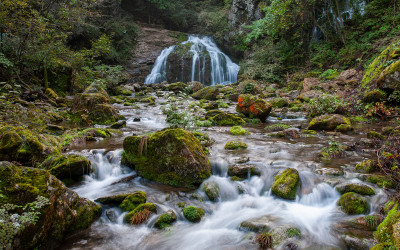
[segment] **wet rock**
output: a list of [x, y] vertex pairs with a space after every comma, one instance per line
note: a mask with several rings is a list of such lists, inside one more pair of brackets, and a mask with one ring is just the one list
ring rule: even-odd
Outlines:
[[191, 222], [199, 222], [204, 215], [204, 210], [200, 208], [197, 208], [193, 206], [190, 206], [186, 207], [182, 210], [183, 212], [184, 217]]
[[344, 124], [351, 125], [350, 120], [347, 118], [341, 115], [335, 114], [331, 115], [325, 115], [319, 116], [313, 119], [312, 120], [309, 124], [307, 129], [312, 130], [335, 130], [339, 125]]
[[367, 175], [363, 175], [359, 177], [360, 179], [365, 181], [371, 183], [375, 184], [382, 188], [392, 188], [394, 187], [394, 183], [392, 181], [387, 175], [375, 174], [371, 174]]
[[125, 120], [121, 120], [121, 121], [116, 122], [111, 125], [110, 128], [115, 129], [120, 129], [124, 127], [126, 127], [126, 122]]
[[257, 176], [261, 175], [261, 173], [259, 169], [256, 166], [252, 165], [245, 164], [243, 165], [237, 165], [239, 164], [231, 166], [228, 169], [228, 175], [231, 176], [236, 176], [245, 179], [249, 177], [250, 176], [259, 175]]
[[364, 198], [357, 194], [353, 192], [349, 192], [342, 195], [337, 203], [338, 207], [339, 205], [343, 211], [350, 215], [359, 214], [363, 214], [367, 212], [369, 208], [369, 204], [368, 203]]
[[207, 196], [211, 201], [215, 201], [219, 196], [219, 188], [218, 184], [214, 181], [209, 181], [204, 184], [204, 190]]
[[220, 93], [219, 86], [209, 86], [199, 90], [192, 95], [193, 98], [199, 100], [203, 99], [210, 100], [217, 100], [217, 97], [219, 94]]
[[246, 149], [248, 147], [247, 144], [244, 143], [239, 141], [230, 141], [226, 143], [224, 147], [227, 150]]
[[[342, 239], [348, 248], [353, 249], [358, 249], [362, 250], [365, 249], [369, 249], [373, 246], [375, 241], [373, 237], [373, 233], [374, 229], [371, 228], [363, 223], [360, 223], [361, 219], [366, 217], [359, 217], [361, 218], [343, 220], [338, 222], [333, 225], [333, 229], [337, 234], [341, 235]], [[375, 227], [376, 229], [376, 224]]]
[[207, 156], [204, 151], [199, 140], [191, 133], [181, 129], [168, 129], [146, 136], [133, 136], [125, 138], [123, 146], [124, 150], [123, 158], [122, 162], [134, 168], [139, 175], [147, 179], [179, 187], [196, 188], [206, 179], [211, 175], [211, 166]]
[[385, 136], [375, 131], [370, 131], [367, 133], [367, 137], [369, 138], [373, 138], [375, 139], [384, 140], [385, 138]]
[[169, 210], [158, 218], [154, 225], [156, 228], [163, 229], [169, 226], [177, 220], [177, 217], [174, 211], [173, 210]]
[[104, 205], [120, 205], [124, 199], [130, 195], [132, 194], [130, 193], [126, 194], [121, 194], [109, 196], [98, 198], [94, 201], [97, 202], [98, 202]]
[[293, 244], [297, 243], [300, 238], [302, 237], [301, 232], [296, 226], [292, 225], [283, 225], [274, 228], [268, 232], [272, 237], [272, 245], [274, 248], [278, 248], [280, 246], [284, 246], [289, 244]]
[[105, 211], [107, 217], [111, 222], [116, 223], [118, 218], [114, 210], [110, 209], [107, 209], [106, 212]]
[[354, 130], [354, 129], [351, 125], [347, 124], [342, 124], [338, 126], [337, 126], [335, 130], [335, 131], [343, 133], [349, 132]]
[[295, 169], [289, 168], [277, 174], [274, 178], [274, 183], [272, 187], [272, 193], [277, 196], [284, 199], [293, 200], [295, 199], [297, 191], [300, 186], [300, 177], [298, 171]]
[[245, 129], [240, 126], [235, 126], [230, 129], [230, 133], [233, 135], [247, 135], [251, 133], [246, 129]]
[[136, 117], [132, 120], [135, 122], [140, 122], [141, 120], [141, 118], [137, 117]]
[[356, 165], [356, 170], [363, 173], [370, 173], [376, 170], [377, 166], [376, 162], [373, 160], [366, 160], [361, 162]]
[[210, 120], [214, 125], [225, 126], [231, 126], [242, 125], [246, 123], [243, 119], [235, 115], [226, 113], [220, 113], [210, 118]]
[[374, 195], [375, 193], [374, 189], [364, 184], [358, 183], [344, 183], [337, 185], [335, 188], [338, 192], [342, 194], [352, 192], [362, 195]]
[[11, 238], [12, 249], [32, 249], [39, 246], [45, 248], [53, 248], [59, 243], [68, 235], [82, 229], [89, 227], [91, 223], [101, 215], [101, 207], [88, 199], [80, 198], [77, 193], [65, 187], [62, 182], [48, 172], [44, 170], [16, 166], [8, 162], [0, 162], [0, 174], [1, 178], [0, 187], [0, 203], [3, 204], [9, 203], [23, 207], [29, 203], [33, 202], [40, 196], [45, 198], [49, 202], [40, 209], [36, 223], [27, 225], [22, 231]]
[[168, 88], [169, 90], [175, 92], [173, 93], [183, 92], [188, 86], [188, 85], [182, 82], [175, 82], [177, 83], [173, 83], [168, 86]]
[[126, 196], [120, 205], [120, 208], [125, 211], [131, 211], [133, 210], [141, 204], [146, 203], [147, 198], [146, 193], [145, 193], [141, 191], [137, 191], [133, 193]]
[[233, 159], [233, 160], [235, 163], [240, 164], [245, 163], [250, 161], [250, 158], [248, 157], [241, 157], [237, 158]]
[[283, 131], [285, 138], [290, 139], [295, 139], [300, 138], [299, 130], [295, 128], [288, 128], [290, 129], [286, 129]]
[[140, 224], [148, 220], [148, 219], [153, 213], [157, 213], [156, 205], [152, 203], [143, 203], [139, 205], [134, 209], [134, 210], [128, 213], [124, 216], [124, 222], [136, 225]]
[[251, 118], [259, 118], [262, 122], [266, 122], [265, 121], [271, 111], [272, 107], [272, 105], [264, 100], [256, 96], [248, 95], [240, 95], [238, 101], [238, 103], [236, 107], [236, 111], [243, 114], [248, 117]]
[[193, 82], [189, 82], [188, 84], [191, 89], [192, 89], [193, 93], [195, 93], [201, 89], [205, 87], [204, 86], [202, 83], [195, 81]]
[[244, 231], [261, 232], [265, 231], [266, 232], [272, 229], [278, 219], [278, 218], [271, 216], [262, 216], [262, 217], [251, 219], [241, 222], [240, 227], [239, 229]]
[[51, 174], [55, 176], [61, 180], [67, 179], [78, 180], [84, 175], [89, 174], [92, 170], [90, 161], [84, 157], [79, 155], [67, 155], [63, 154], [58, 156], [51, 156], [48, 158], [41, 164], [41, 168], [48, 170]]
[[340, 168], [336, 167], [323, 167], [315, 170], [315, 173], [322, 175], [331, 176], [342, 176], [344, 175], [344, 171]]
[[204, 108], [204, 109], [209, 110], [213, 110], [218, 109], [218, 103], [216, 102], [211, 102], [207, 104]]

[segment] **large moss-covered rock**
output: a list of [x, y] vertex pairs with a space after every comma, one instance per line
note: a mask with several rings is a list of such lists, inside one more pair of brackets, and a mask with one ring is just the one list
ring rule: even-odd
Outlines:
[[[377, 81], [377, 86], [382, 89], [385, 89], [393, 91], [400, 90], [400, 60], [399, 60], [395, 62], [394, 62], [387, 67], [381, 74]], [[399, 47], [399, 51], [400, 53], [400, 49]]]
[[219, 196], [219, 184], [214, 181], [209, 181], [205, 183], [204, 184], [204, 190], [206, 194], [211, 201], [215, 201]]
[[124, 145], [123, 162], [133, 167], [139, 175], [147, 179], [179, 187], [195, 188], [201, 184], [204, 179], [208, 178], [211, 174], [211, 167], [208, 158], [202, 148], [200, 141], [191, 133], [181, 129], [169, 129], [152, 134], [148, 136], [134, 136], [125, 138]]
[[335, 114], [329, 114], [327, 115], [323, 115], [313, 118], [310, 122], [307, 129], [310, 130], [334, 130], [340, 125], [344, 124], [351, 125], [351, 123], [349, 119], [341, 115]]
[[219, 94], [220, 93], [219, 86], [209, 86], [199, 90], [192, 95], [192, 97], [198, 100], [204, 99], [209, 100], [217, 100], [217, 97]]
[[337, 205], [341, 207], [346, 213], [350, 215], [359, 214], [363, 214], [367, 212], [369, 208], [369, 204], [368, 203], [364, 198], [357, 194], [353, 192], [349, 192], [342, 195], [337, 203]]
[[50, 154], [55, 153], [59, 153], [61, 147], [57, 140], [55, 137], [36, 134], [30, 130], [19, 127], [8, 126], [0, 127], [0, 161], [15, 161], [19, 162], [24, 165], [29, 166], [35, 166], [37, 162], [41, 162]]
[[[389, 211], [386, 217], [382, 222], [377, 228], [377, 229], [374, 233], [375, 238], [380, 242], [383, 243], [388, 243], [395, 247], [396, 249], [400, 249], [400, 215], [400, 211], [398, 207], [397, 201]], [[378, 249], [389, 249], [387, 248], [375, 248]]]
[[146, 203], [147, 198], [146, 193], [145, 193], [141, 191], [137, 191], [127, 196], [126, 197], [122, 202], [120, 206], [121, 208], [122, 209], [126, 211], [131, 211], [133, 210], [141, 204], [144, 203]]
[[91, 172], [91, 162], [83, 156], [75, 155], [67, 155], [63, 154], [61, 155], [48, 157], [41, 165], [41, 167], [49, 171], [52, 175], [56, 176], [59, 180], [68, 179], [79, 180], [82, 176]]
[[[28, 203], [35, 201], [38, 196], [46, 197], [50, 203], [39, 210], [40, 214], [36, 223], [28, 225], [23, 231], [18, 233], [12, 240], [12, 249], [32, 249], [36, 247], [53, 249], [66, 236], [75, 232], [78, 230], [87, 228], [92, 222], [100, 216], [101, 212], [101, 207], [87, 199], [79, 197], [77, 193], [65, 187], [62, 182], [52, 175], [47, 171], [43, 170], [16, 166], [8, 162], [0, 162], [0, 204], [15, 204], [23, 207]], [[18, 210], [13, 212], [21, 213], [22, 211]]]
[[335, 187], [338, 192], [342, 194], [352, 192], [362, 195], [374, 195], [375, 193], [374, 189], [364, 184], [358, 183], [342, 183], [344, 184], [340, 184]]
[[173, 210], [169, 210], [158, 218], [154, 225], [156, 227], [160, 229], [163, 229], [169, 226], [177, 220], [177, 217], [174, 211]]
[[284, 199], [293, 200], [295, 199], [297, 191], [300, 185], [300, 177], [298, 171], [295, 169], [289, 168], [278, 174], [274, 177], [274, 182], [272, 188], [272, 193], [277, 196]]
[[188, 220], [191, 222], [199, 222], [204, 215], [205, 214], [203, 209], [194, 207], [195, 206], [188, 206], [183, 209], [183, 214], [187, 220]]
[[119, 116], [117, 111], [115, 109], [110, 103], [110, 99], [106, 91], [96, 84], [92, 84], [82, 93], [75, 96], [72, 107], [71, 112], [80, 119], [84, 119], [86, 122], [90, 121], [99, 124], [107, 124], [112, 123], [118, 121]]
[[256, 96], [248, 95], [240, 95], [238, 101], [238, 103], [236, 107], [236, 111], [243, 114], [248, 117], [253, 118], [258, 118], [263, 122], [264, 122], [271, 111], [272, 107], [272, 105], [264, 100]]
[[400, 57], [400, 45], [399, 43], [393, 44], [387, 47], [367, 68], [362, 81], [362, 87], [365, 87], [375, 80], [378, 80], [378, 87], [383, 88], [390, 88], [390, 85], [399, 87], [398, 83], [399, 77], [398, 79], [399, 74], [397, 73], [397, 81], [395, 74], [395, 82], [394, 80], [395, 85], [391, 83], [391, 75], [396, 73], [394, 72], [399, 72], [398, 65], [400, 65], [399, 61], [391, 63], [392, 64], [386, 65], [391, 61]]

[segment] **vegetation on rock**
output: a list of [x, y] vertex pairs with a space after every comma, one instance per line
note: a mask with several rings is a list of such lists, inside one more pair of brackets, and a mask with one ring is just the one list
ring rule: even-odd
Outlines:
[[297, 191], [300, 186], [300, 177], [298, 171], [295, 169], [288, 168], [282, 172], [277, 174], [274, 178], [274, 182], [271, 190], [273, 194], [281, 198], [290, 200], [294, 200], [296, 196]]

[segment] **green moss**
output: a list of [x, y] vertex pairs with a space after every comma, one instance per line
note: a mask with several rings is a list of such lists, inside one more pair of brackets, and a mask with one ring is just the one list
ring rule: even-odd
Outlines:
[[357, 194], [353, 192], [349, 192], [342, 195], [337, 203], [337, 205], [341, 207], [346, 213], [350, 215], [359, 214], [363, 214], [369, 211], [369, 206], [366, 200]]
[[297, 228], [288, 228], [286, 231], [286, 236], [290, 238], [301, 238], [301, 233], [299, 229]]
[[228, 150], [245, 149], [248, 147], [247, 144], [244, 143], [239, 141], [231, 141], [227, 142], [225, 146], [223, 147]]
[[193, 206], [188, 206], [183, 209], [183, 214], [187, 220], [188, 220], [191, 222], [199, 222], [204, 215], [204, 210], [200, 208], [197, 208]]
[[122, 202], [120, 206], [121, 209], [125, 211], [131, 211], [133, 210], [141, 204], [146, 202], [147, 197], [145, 193], [141, 191], [137, 191], [125, 198]]
[[57, 156], [50, 156], [41, 164], [41, 168], [45, 169], [55, 176], [60, 180], [67, 179], [79, 180], [80, 177], [91, 172], [91, 162], [83, 156], [77, 155], [61, 155]]
[[125, 198], [131, 195], [130, 193], [126, 194], [122, 194], [110, 196], [104, 197], [99, 198], [94, 201], [101, 203], [105, 205], [113, 204], [114, 205], [120, 205]]
[[375, 89], [369, 92], [366, 92], [364, 95], [364, 102], [369, 103], [373, 103], [385, 101], [387, 97], [387, 95], [383, 90], [377, 89]]
[[375, 171], [377, 166], [375, 161], [371, 160], [366, 160], [361, 162], [356, 165], [356, 169], [361, 172], [367, 173], [371, 173], [371, 172]]
[[212, 121], [214, 125], [225, 126], [229, 126], [242, 125], [246, 123], [243, 119], [239, 117], [232, 114], [222, 113], [216, 115], [209, 119]]
[[155, 223], [155, 227], [161, 229], [163, 229], [169, 226], [171, 226], [171, 224], [177, 220], [177, 218], [176, 214], [172, 211], [168, 211], [168, 212], [160, 216]]
[[51, 88], [47, 88], [45, 92], [45, 93], [49, 98], [54, 100], [58, 98], [58, 96]]
[[200, 185], [204, 179], [207, 179], [211, 174], [211, 167], [208, 159], [202, 147], [200, 142], [192, 133], [179, 129], [168, 129], [151, 135], [142, 137], [134, 136], [125, 138], [124, 143], [123, 162], [133, 167], [139, 175], [147, 179], [175, 186], [194, 188]]
[[369, 138], [373, 138], [383, 140], [385, 139], [385, 136], [375, 131], [370, 131], [367, 133], [367, 137]]
[[338, 185], [336, 188], [336, 189], [339, 193], [343, 194], [347, 193], [352, 192], [362, 195], [374, 195], [375, 193], [374, 189], [366, 185], [362, 184], [347, 184], [343, 185]]
[[274, 177], [274, 183], [272, 187], [272, 193], [277, 196], [284, 199], [293, 200], [295, 199], [297, 191], [300, 185], [300, 177], [298, 171], [295, 169], [289, 168]]
[[183, 202], [178, 202], [177, 205], [178, 207], [183, 208], [184, 208], [186, 204]]
[[139, 205], [135, 208], [135, 209], [125, 215], [124, 220], [124, 222], [128, 223], [131, 222], [131, 219], [140, 212], [147, 210], [153, 213], [155, 213], [157, 212], [156, 205], [153, 203], [143, 203]]
[[198, 100], [204, 99], [209, 100], [217, 100], [217, 97], [219, 94], [220, 93], [219, 86], [209, 86], [199, 90], [192, 95], [192, 97]]
[[291, 128], [291, 126], [290, 125], [282, 124], [274, 124], [272, 125], [266, 126], [264, 129], [268, 132], [273, 132], [282, 131], [286, 129]]
[[374, 232], [374, 235], [377, 240], [382, 243], [390, 243], [388, 244], [393, 245], [398, 249], [400, 246], [400, 242], [397, 241], [394, 232], [394, 225], [398, 223], [400, 219], [400, 212], [398, 208], [398, 203], [396, 203], [393, 207], [388, 213], [386, 217], [382, 222], [377, 228], [377, 231]]
[[302, 130], [303, 135], [304, 134], [311, 135], [315, 135], [318, 133], [314, 130]]
[[341, 125], [337, 126], [335, 130], [339, 132], [343, 132], [341, 133], [352, 131], [353, 129], [353, 127], [351, 125], [347, 124], [339, 124]]
[[230, 133], [233, 135], [247, 135], [251, 133], [246, 129], [245, 129], [240, 126], [235, 126], [230, 129]]
[[377, 184], [379, 187], [384, 188], [393, 188], [394, 184], [393, 183], [390, 179], [389, 177], [380, 175], [369, 175], [366, 179], [366, 181], [370, 183]]
[[283, 98], [276, 98], [272, 100], [271, 103], [273, 108], [280, 108], [288, 106], [288, 104], [287, 100], [286, 100]]
[[204, 190], [206, 194], [211, 201], [215, 201], [219, 196], [219, 187], [217, 183], [213, 181], [209, 181], [204, 184]]
[[332, 130], [336, 129], [339, 125], [344, 124], [351, 125], [351, 123], [349, 119], [345, 117], [340, 115], [335, 114], [333, 115], [324, 115], [313, 118], [310, 122], [307, 129], [312, 130]]

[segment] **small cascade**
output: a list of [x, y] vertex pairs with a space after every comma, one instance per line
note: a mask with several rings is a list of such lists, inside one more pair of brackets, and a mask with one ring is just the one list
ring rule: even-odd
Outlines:
[[202, 37], [190, 35], [187, 41], [183, 42], [179, 45], [170, 47], [163, 50], [157, 59], [151, 72], [146, 78], [145, 83], [160, 83], [163, 81], [181, 81], [185, 82], [194, 81], [198, 81], [207, 85], [224, 84], [233, 83], [237, 81], [237, 77], [240, 67], [236, 64], [225, 54], [220, 50], [210, 37]]

